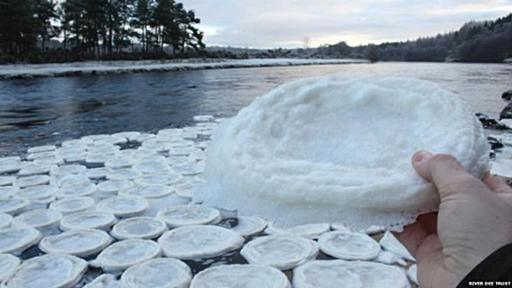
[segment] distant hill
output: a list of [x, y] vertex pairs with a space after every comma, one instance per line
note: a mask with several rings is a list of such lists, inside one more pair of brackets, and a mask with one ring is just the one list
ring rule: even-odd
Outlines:
[[324, 58], [362, 58], [374, 61], [410, 61], [461, 62], [503, 62], [508, 58], [511, 62], [512, 54], [512, 14], [493, 21], [469, 22], [463, 25], [459, 30], [431, 37], [424, 37], [413, 41], [397, 42], [390, 42], [377, 45], [373, 44], [352, 47], [343, 42], [331, 45], [324, 45], [318, 48], [298, 49], [273, 49], [267, 50], [224, 47], [211, 47], [207, 48], [208, 53], [214, 57], [243, 58], [301, 57]]

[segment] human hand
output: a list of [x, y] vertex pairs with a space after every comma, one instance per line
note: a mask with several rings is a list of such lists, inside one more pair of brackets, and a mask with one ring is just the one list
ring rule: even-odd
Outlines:
[[496, 250], [512, 242], [512, 190], [503, 179], [487, 173], [482, 181], [469, 174], [453, 156], [440, 154], [436, 155], [421, 150], [412, 157], [412, 163], [418, 174], [437, 188], [441, 201], [438, 213], [421, 214], [414, 223], [405, 227], [403, 232], [396, 234], [399, 239], [417, 259], [418, 269], [418, 280], [421, 288], [440, 287], [455, 287], [477, 265]]

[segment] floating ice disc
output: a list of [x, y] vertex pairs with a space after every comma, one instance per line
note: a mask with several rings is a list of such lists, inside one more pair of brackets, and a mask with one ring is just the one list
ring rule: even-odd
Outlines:
[[216, 209], [203, 206], [195, 205], [185, 206], [187, 205], [181, 205], [164, 208], [158, 212], [157, 217], [163, 220], [171, 227], [177, 227], [191, 225], [209, 224], [218, 222], [221, 218], [220, 212]]
[[362, 233], [357, 233], [342, 231], [334, 231], [322, 235], [318, 242], [320, 250], [326, 254], [336, 258], [348, 260], [369, 260], [375, 258], [379, 253], [381, 251], [379, 243], [367, 235]]
[[291, 287], [286, 275], [277, 269], [269, 266], [255, 265], [238, 265], [223, 265], [211, 267], [202, 271], [195, 276], [191, 283], [190, 288], [215, 288], [219, 287], [228, 288], [249, 287], [268, 288], [287, 288]]
[[11, 225], [13, 219], [11, 215], [4, 213], [0, 213], [0, 228], [5, 228]]
[[238, 233], [218, 226], [195, 225], [181, 227], [168, 231], [159, 238], [158, 242], [161, 246], [165, 256], [170, 257], [187, 260], [192, 259], [209, 258], [221, 255], [227, 252], [240, 248], [243, 244], [244, 240]]
[[95, 203], [93, 198], [87, 197], [65, 197], [65, 198], [55, 201], [50, 204], [49, 209], [61, 212], [63, 214], [70, 214], [85, 211], [93, 207]]
[[128, 195], [120, 195], [103, 200], [97, 204], [97, 209], [101, 211], [105, 211], [113, 213], [116, 217], [129, 217], [139, 215], [147, 209], [149, 204], [147, 200], [141, 197]]
[[76, 230], [68, 231], [57, 235], [44, 237], [39, 244], [39, 248], [46, 253], [60, 253], [72, 255], [80, 257], [86, 257], [102, 250], [112, 242], [112, 238], [107, 233], [103, 231], [91, 229], [86, 229], [82, 230]]
[[115, 238], [120, 239], [130, 239], [134, 238], [145, 239], [152, 239], [158, 237], [168, 228], [165, 222], [159, 219], [150, 217], [134, 217], [127, 219], [123, 220], [116, 224], [114, 226], [111, 233]]
[[209, 148], [205, 174], [207, 182], [193, 200], [231, 210], [238, 210], [240, 215], [256, 215], [288, 225], [328, 222], [342, 222], [358, 231], [374, 224], [400, 229], [404, 225], [413, 221], [419, 213], [437, 209], [439, 200], [433, 186], [418, 176], [410, 163], [411, 156], [418, 150], [422, 149], [437, 153], [453, 154], [471, 174], [479, 177], [488, 169], [489, 147], [481, 125], [467, 104], [456, 95], [431, 83], [414, 79], [370, 76], [349, 77], [336, 75], [327, 77], [301, 80], [282, 85], [260, 98], [239, 112], [237, 116], [222, 123], [214, 134]]
[[96, 260], [91, 261], [91, 265], [102, 268], [105, 271], [114, 271], [123, 270], [131, 266], [138, 264], [155, 257], [159, 256], [161, 252], [160, 247], [156, 242], [149, 240], [131, 239], [117, 242], [108, 247], [99, 254]]
[[179, 260], [170, 258], [156, 258], [128, 268], [121, 276], [121, 282], [124, 288], [187, 288], [192, 278], [192, 273], [190, 268], [186, 264]]
[[20, 223], [30, 226], [37, 229], [43, 229], [56, 224], [62, 219], [62, 213], [54, 210], [46, 209], [38, 209], [34, 210], [31, 210], [19, 215], [14, 218], [14, 221]]
[[0, 283], [1, 283], [14, 273], [17, 267], [20, 265], [21, 261], [20, 259], [12, 255], [8, 254], [0, 254]]
[[11, 227], [7, 228], [0, 229], [0, 253], [4, 253], [21, 254], [25, 250], [36, 244], [41, 238], [41, 233], [37, 230], [31, 227], [23, 225], [12, 225]]
[[401, 268], [394, 266], [371, 262], [363, 261], [323, 260], [315, 260], [302, 265], [294, 269], [293, 286], [297, 288], [328, 288], [349, 287], [372, 288], [379, 288], [383, 287], [390, 288], [405, 288], [410, 287], [405, 273]]
[[87, 262], [77, 257], [61, 254], [50, 254], [32, 258], [24, 261], [13, 275], [5, 282], [3, 287], [10, 288], [38, 288], [42, 287], [49, 288], [62, 288], [73, 287], [81, 278], [87, 269]]
[[19, 197], [15, 196], [8, 196], [6, 197], [0, 197], [0, 211], [1, 213], [5, 213], [13, 215], [19, 213], [25, 209], [30, 203], [30, 201], [24, 198]]
[[240, 216], [242, 217], [238, 217], [238, 225], [231, 228], [231, 230], [235, 231], [241, 235], [241, 236], [246, 237], [262, 232], [266, 227], [267, 226], [267, 222], [263, 219], [258, 217], [254, 217]]
[[315, 241], [300, 237], [290, 236], [266, 236], [252, 240], [241, 249], [241, 254], [249, 263], [254, 264], [270, 265], [281, 270], [288, 270], [313, 259], [318, 255], [318, 246]]
[[97, 229], [106, 230], [114, 224], [117, 220], [113, 214], [108, 212], [98, 211], [86, 211], [72, 214], [65, 216], [61, 219], [60, 226], [61, 230], [68, 231], [66, 230], [85, 229]]
[[279, 227], [272, 223], [265, 229], [265, 233], [271, 235], [293, 235], [311, 239], [317, 239], [324, 233], [328, 232], [330, 229], [330, 224], [326, 223], [316, 223], [299, 225], [291, 227], [285, 228]]

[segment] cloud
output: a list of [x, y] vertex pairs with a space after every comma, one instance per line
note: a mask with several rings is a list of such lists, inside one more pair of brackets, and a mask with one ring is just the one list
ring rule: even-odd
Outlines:
[[187, 9], [194, 10], [202, 22], [200, 26], [205, 33], [205, 42], [209, 45], [224, 45], [261, 48], [284, 47], [300, 47], [305, 36], [310, 38], [311, 46], [346, 41], [352, 45], [412, 39], [422, 36], [434, 35], [438, 33], [456, 30], [466, 22], [471, 21], [490, 20], [512, 13], [512, 0], [363, 0], [271, 0], [181, 0]]

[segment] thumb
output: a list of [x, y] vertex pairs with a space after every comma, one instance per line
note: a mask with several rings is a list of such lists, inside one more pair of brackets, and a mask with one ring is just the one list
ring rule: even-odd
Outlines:
[[474, 177], [465, 170], [464, 168], [453, 156], [445, 154], [439, 154], [435, 155], [429, 152], [423, 151], [417, 151], [412, 158], [412, 164], [418, 174], [427, 181], [432, 182], [439, 192], [441, 201], [448, 196], [457, 193], [463, 193], [474, 190], [474, 187], [485, 186], [480, 180]]

